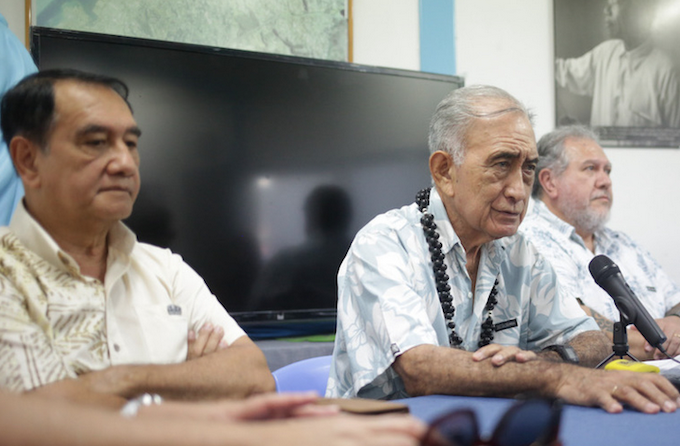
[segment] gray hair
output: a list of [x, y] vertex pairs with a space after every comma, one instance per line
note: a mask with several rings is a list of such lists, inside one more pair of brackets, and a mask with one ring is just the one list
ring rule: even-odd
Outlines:
[[[465, 155], [466, 137], [468, 130], [476, 119], [493, 117], [507, 113], [520, 112], [526, 116], [533, 126], [533, 115], [521, 102], [505, 91], [496, 87], [481, 85], [475, 85], [461, 88], [450, 92], [438, 105], [430, 123], [428, 140], [430, 153], [442, 150], [452, 155], [453, 161], [459, 167], [462, 163]], [[501, 104], [497, 110], [488, 111], [487, 100], [497, 100]]]
[[539, 180], [539, 175], [542, 170], [549, 169], [557, 176], [561, 175], [566, 169], [569, 163], [565, 150], [565, 141], [570, 138], [583, 139], [588, 139], [599, 143], [598, 137], [594, 131], [587, 127], [582, 125], [571, 125], [560, 127], [544, 135], [540, 139], [537, 144], [539, 159], [535, 171], [535, 179], [532, 191], [532, 196], [537, 199], [541, 198], [543, 192], [543, 188]]

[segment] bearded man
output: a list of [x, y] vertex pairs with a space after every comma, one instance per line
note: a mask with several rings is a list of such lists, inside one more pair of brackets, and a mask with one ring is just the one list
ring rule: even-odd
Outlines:
[[[610, 296], [595, 283], [588, 270], [589, 261], [596, 255], [607, 255], [618, 265], [627, 282], [649, 312], [657, 321], [669, 340], [663, 345], [672, 356], [680, 354], [680, 289], [664, 272], [651, 255], [625, 234], [606, 227], [613, 201], [612, 182], [610, 176], [612, 166], [593, 132], [583, 126], [569, 126], [559, 128], [543, 136], [538, 143], [539, 158], [532, 192], [534, 206], [519, 229], [552, 264], [563, 287], [576, 298], [587, 313], [593, 316], [603, 330], [612, 336], [613, 322], [619, 320], [619, 312]], [[642, 335], [633, 328], [628, 333], [631, 353], [639, 359], [665, 358], [663, 354], [646, 343]]]

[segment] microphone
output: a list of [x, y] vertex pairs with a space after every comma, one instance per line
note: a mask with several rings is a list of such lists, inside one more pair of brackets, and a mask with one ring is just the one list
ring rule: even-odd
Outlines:
[[621, 315], [621, 320], [624, 324], [633, 323], [650, 345], [663, 351], [662, 344], [666, 342], [667, 338], [656, 322], [641, 303], [624, 279], [618, 266], [608, 257], [604, 255], [598, 255], [593, 258], [589, 265], [589, 270], [595, 282], [611, 296]]

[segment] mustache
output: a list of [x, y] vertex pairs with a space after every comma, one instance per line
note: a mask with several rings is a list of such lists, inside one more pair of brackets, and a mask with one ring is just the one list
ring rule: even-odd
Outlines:
[[612, 199], [612, 195], [611, 193], [603, 192], [601, 193], [596, 194], [592, 196], [591, 197], [591, 201], [594, 200], [601, 198], [606, 198], [611, 201]]

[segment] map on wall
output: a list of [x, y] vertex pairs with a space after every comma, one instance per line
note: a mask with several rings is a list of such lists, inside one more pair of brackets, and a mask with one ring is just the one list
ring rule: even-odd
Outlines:
[[348, 61], [348, 15], [347, 0], [106, 0], [32, 0], [34, 25], [39, 26], [177, 42], [339, 61]]

